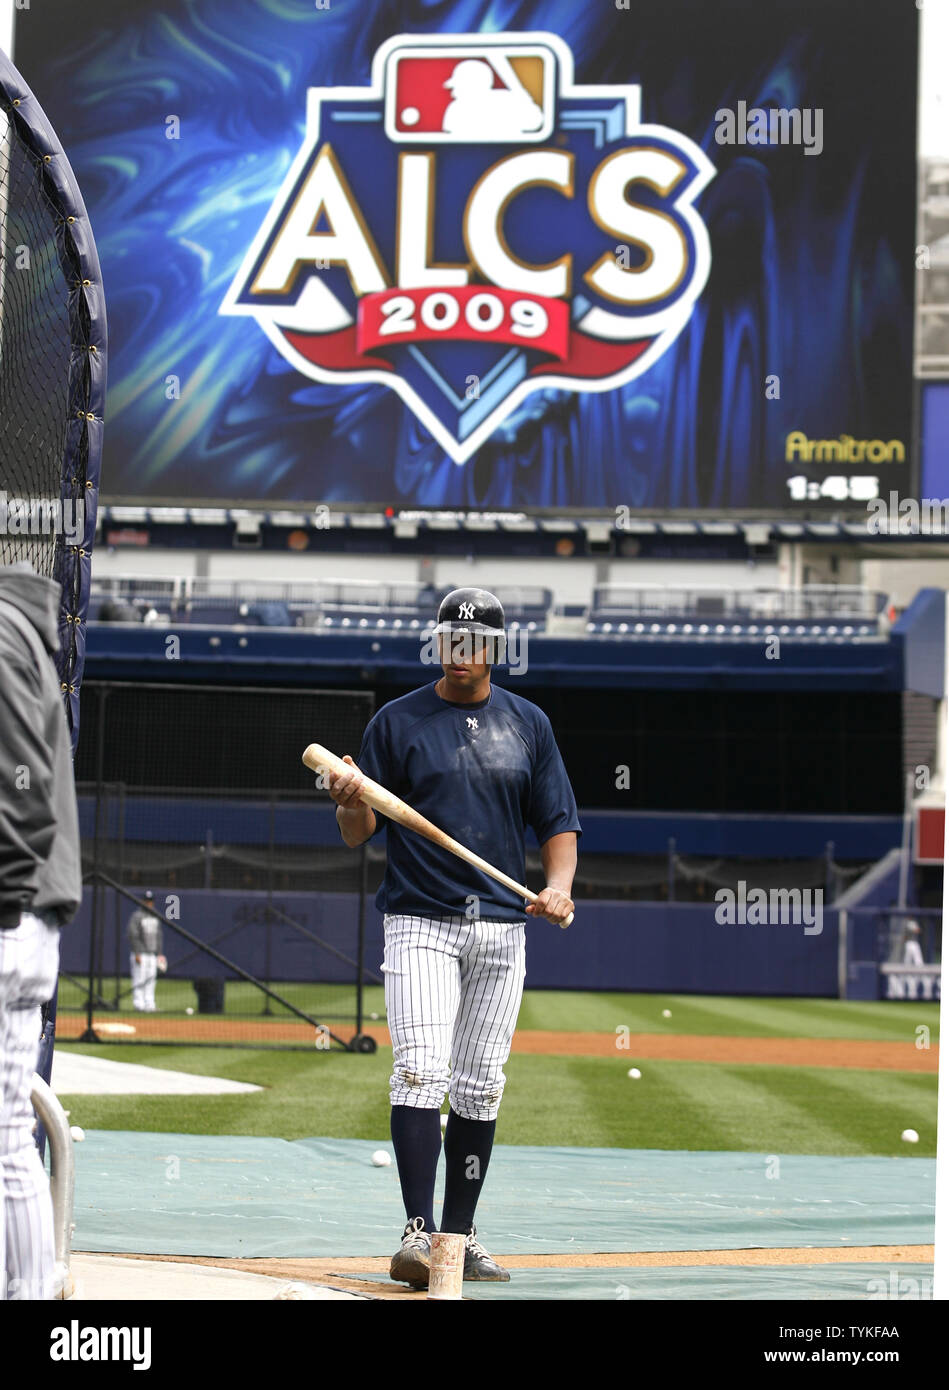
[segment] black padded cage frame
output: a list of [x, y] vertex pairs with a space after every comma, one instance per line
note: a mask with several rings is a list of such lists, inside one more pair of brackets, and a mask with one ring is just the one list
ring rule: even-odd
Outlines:
[[[70, 516], [82, 518], [82, 529], [67, 539], [62, 529], [56, 535], [51, 577], [62, 585], [59, 619], [60, 648], [57, 663], [74, 752], [79, 734], [79, 694], [85, 655], [86, 623], [99, 486], [107, 371], [107, 325], [101, 271], [90, 221], [74, 174], [54, 130], [26, 82], [5, 54], [0, 51], [0, 107], [9, 125], [4, 139], [18, 142], [19, 152], [34, 165], [35, 180], [55, 221], [55, 253], [68, 288], [69, 360], [68, 385], [62, 404], [61, 503], [70, 505]], [[10, 248], [0, 243], [0, 261], [6, 262]]]

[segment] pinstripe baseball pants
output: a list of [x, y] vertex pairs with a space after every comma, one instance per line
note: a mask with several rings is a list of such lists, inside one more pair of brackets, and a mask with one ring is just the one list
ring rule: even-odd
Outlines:
[[130, 954], [130, 970], [133, 1007], [140, 1011], [155, 1011], [155, 994], [158, 969], [158, 954], [151, 952], [132, 952]]
[[38, 1059], [42, 1003], [52, 997], [57, 982], [60, 930], [25, 912], [18, 927], [0, 930], [0, 1253], [4, 1254], [2, 1298], [11, 1300], [52, 1298], [54, 1263], [53, 1215], [48, 1179], [33, 1139], [32, 1083]]
[[508, 1058], [522, 996], [525, 973], [525, 931], [523, 922], [480, 920], [461, 916], [441, 919], [386, 915], [383, 971], [388, 1024], [394, 1051], [394, 1069], [390, 1081], [391, 1105], [439, 1110], [448, 1091], [454, 1113], [472, 1120], [491, 1120], [497, 1117], [505, 1080], [502, 1068]]

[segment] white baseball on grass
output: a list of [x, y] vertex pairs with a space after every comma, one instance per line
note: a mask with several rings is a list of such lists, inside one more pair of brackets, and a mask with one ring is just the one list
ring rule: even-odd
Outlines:
[[667, 1009], [662, 1009], [662, 1018], [671, 1018], [671, 1010]]
[[85, 1138], [85, 1131], [79, 1126], [75, 1125], [70, 1127], [70, 1133], [74, 1142], [82, 1142]]
[[633, 1067], [628, 1070], [627, 1074], [630, 1079], [641, 1079], [641, 1071], [637, 1068]]
[[391, 1157], [387, 1151], [383, 1150], [378, 1150], [373, 1152], [371, 1159], [373, 1166], [382, 1167], [391, 1165]]
[[185, 1011], [188, 1016], [192, 1016], [194, 1012], [194, 1007], [188, 1006]]
[[377, 1021], [379, 1017], [378, 1012], [372, 1012], [370, 1015], [370, 1019], [373, 1021]]
[[907, 1128], [902, 1133], [901, 1138], [904, 1142], [911, 1143], [917, 1143], [919, 1140], [919, 1136], [916, 1130]]

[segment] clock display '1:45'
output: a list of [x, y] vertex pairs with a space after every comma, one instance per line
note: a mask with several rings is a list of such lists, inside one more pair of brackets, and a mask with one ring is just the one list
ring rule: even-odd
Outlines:
[[838, 501], [854, 500], [866, 501], [879, 497], [879, 480], [877, 476], [867, 475], [850, 476], [830, 475], [821, 480], [809, 479], [803, 475], [797, 475], [786, 480], [792, 501], [799, 502], [814, 501], [823, 499]]

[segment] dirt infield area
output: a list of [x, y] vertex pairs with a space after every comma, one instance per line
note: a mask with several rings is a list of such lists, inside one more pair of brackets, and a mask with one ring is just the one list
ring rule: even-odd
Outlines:
[[[913, 1042], [669, 1034], [633, 1034], [619, 1038], [613, 1033], [525, 1030], [515, 1034], [512, 1052], [567, 1056], [622, 1057], [632, 1062], [643, 1059], [739, 1064], [905, 1071], [937, 1073], [939, 1048], [918, 1049]], [[103, 1039], [117, 1041], [212, 1042], [313, 1045], [315, 1029], [296, 1020], [265, 1022], [226, 1015], [187, 1018], [133, 1015], [118, 1019], [115, 1015], [98, 1017], [93, 1024]], [[85, 1027], [85, 1016], [59, 1014], [56, 1034], [63, 1040], [78, 1039]], [[363, 1029], [382, 1046], [392, 1046], [386, 1026], [373, 1024]], [[351, 1028], [332, 1031], [345, 1041], [349, 1039]]]
[[[748, 1037], [733, 1036], [633, 1034], [623, 1041], [622, 1054], [632, 1058], [792, 1066], [853, 1068], [938, 1072], [938, 1047], [920, 1051], [912, 1042], [900, 1043], [860, 1040]], [[616, 1056], [620, 1039], [611, 1034], [526, 1031], [515, 1036], [513, 1050], [554, 1055]]]
[[[935, 1254], [932, 1244], [872, 1247], [762, 1248], [730, 1250], [606, 1253], [597, 1252], [496, 1256], [510, 1270], [546, 1268], [645, 1268], [738, 1266], [743, 1267], [774, 1267], [842, 1263], [932, 1263]], [[389, 1257], [355, 1257], [234, 1259], [138, 1254], [125, 1254], [121, 1258], [217, 1266], [299, 1282], [351, 1289], [383, 1299], [425, 1301], [425, 1294], [388, 1280]], [[378, 1274], [379, 1280], [347, 1281], [346, 1274]]]

